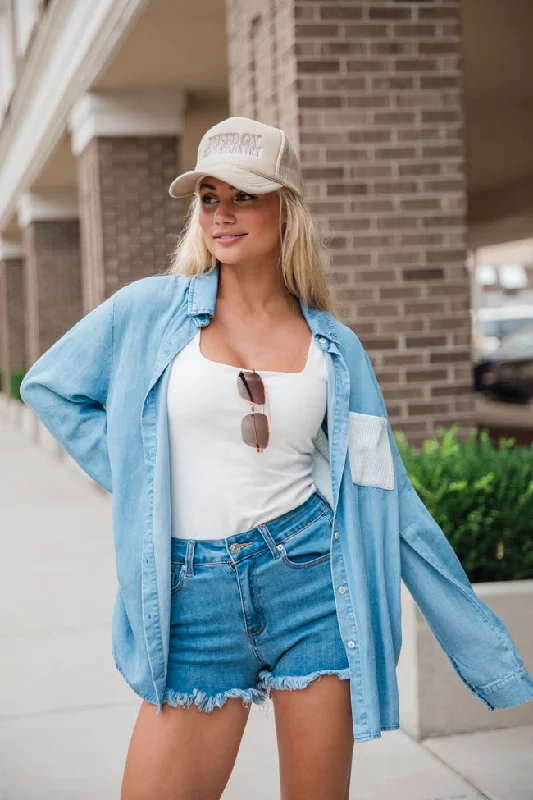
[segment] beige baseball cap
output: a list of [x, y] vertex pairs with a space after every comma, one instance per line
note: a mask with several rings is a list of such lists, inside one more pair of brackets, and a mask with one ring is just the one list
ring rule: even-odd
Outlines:
[[170, 184], [169, 193], [173, 198], [182, 198], [192, 195], [203, 177], [210, 175], [244, 191], [259, 194], [271, 192], [286, 186], [300, 194], [304, 191], [300, 163], [283, 130], [249, 118], [236, 116], [225, 119], [208, 130], [199, 144], [196, 168], [179, 176]]

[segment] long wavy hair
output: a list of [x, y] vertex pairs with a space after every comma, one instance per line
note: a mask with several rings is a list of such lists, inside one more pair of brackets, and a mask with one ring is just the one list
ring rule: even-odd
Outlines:
[[[279, 265], [288, 291], [295, 296], [301, 298], [307, 306], [325, 310], [336, 316], [337, 309], [331, 293], [325, 270], [323, 258], [323, 250], [326, 246], [325, 238], [318, 231], [313, 220], [308, 206], [304, 199], [290, 188], [283, 186], [277, 192], [280, 199], [280, 252]], [[213, 271], [217, 265], [216, 257], [206, 247], [199, 221], [200, 194], [196, 190], [185, 216], [184, 225], [179, 235], [170, 265], [162, 274], [197, 276]], [[286, 210], [286, 222], [281, 223], [283, 205]]]

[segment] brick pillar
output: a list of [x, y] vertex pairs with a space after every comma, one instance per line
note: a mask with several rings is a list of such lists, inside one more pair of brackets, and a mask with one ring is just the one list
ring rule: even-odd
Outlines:
[[178, 91], [166, 92], [124, 92], [90, 93], [80, 98], [71, 115], [72, 149], [78, 160], [78, 171], [80, 204], [84, 311], [88, 311], [125, 284], [145, 276], [154, 275], [166, 268], [175, 245], [186, 205], [169, 197], [168, 188], [178, 172], [180, 137], [184, 107], [184, 95]]
[[14, 375], [24, 373], [26, 368], [24, 309], [24, 282], [22, 249], [19, 245], [4, 242], [0, 243], [0, 367], [2, 371], [2, 391], [8, 395], [12, 394], [12, 386]]
[[257, 0], [227, 0], [230, 100], [231, 114], [249, 116], [284, 127], [299, 153], [304, 170], [305, 196], [321, 230], [331, 236], [327, 261], [341, 320], [359, 336], [372, 359], [395, 428], [403, 430], [413, 445], [434, 434], [436, 426], [460, 422], [460, 433], [465, 436], [473, 426], [471, 359], [470, 285], [466, 264], [466, 196], [463, 128], [460, 0], [393, 2], [386, 0], [310, 3], [303, 0], [283, 0], [266, 4]]
[[23, 244], [25, 256], [26, 318], [26, 346], [28, 367], [82, 317], [80, 253], [80, 236], [76, 192], [53, 192], [44, 194], [27, 194], [22, 196], [19, 205], [19, 224], [23, 231]]

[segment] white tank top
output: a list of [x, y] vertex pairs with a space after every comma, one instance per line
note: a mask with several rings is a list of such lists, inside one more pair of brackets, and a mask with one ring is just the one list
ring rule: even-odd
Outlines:
[[[287, 512], [304, 502], [315, 490], [312, 475], [313, 443], [326, 411], [327, 387], [325, 355], [312, 337], [305, 366], [302, 372], [292, 373], [259, 370], [268, 394], [271, 427], [269, 443], [261, 453], [242, 442], [241, 423], [244, 416], [252, 412], [252, 407], [238, 392], [237, 379], [240, 368], [205, 358], [200, 349], [200, 330], [174, 358], [168, 385], [167, 404], [171, 459], [172, 533], [174, 537], [201, 540], [222, 538], [243, 532]], [[266, 405], [254, 408], [256, 412], [269, 413]]]

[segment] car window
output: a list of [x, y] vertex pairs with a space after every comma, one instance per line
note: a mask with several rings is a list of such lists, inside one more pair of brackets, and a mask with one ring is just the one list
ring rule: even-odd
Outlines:
[[501, 320], [501, 335], [505, 336], [515, 331], [517, 331], [526, 325], [531, 324], [531, 319], [525, 318], [524, 319], [506, 320]]
[[484, 322], [482, 327], [483, 335], [486, 336], [496, 337], [501, 340], [501, 339], [517, 331], [526, 325], [530, 326], [533, 321], [530, 317], [526, 318], [522, 318], [502, 320], [488, 320]]
[[499, 328], [497, 320], [488, 320], [483, 323], [482, 327], [483, 335], [486, 336], [499, 336]]
[[502, 338], [501, 343], [501, 347], [506, 349], [523, 350], [533, 349], [533, 326], [528, 325], [521, 328], [521, 329]]

